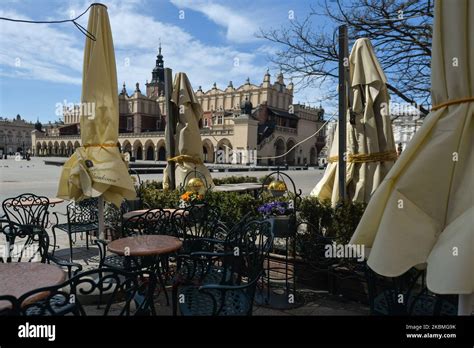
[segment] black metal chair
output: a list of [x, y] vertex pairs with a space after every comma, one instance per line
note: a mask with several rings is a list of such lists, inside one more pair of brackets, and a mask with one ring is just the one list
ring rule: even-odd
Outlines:
[[367, 266], [365, 267], [368, 286], [368, 291], [371, 314], [376, 315], [422, 315], [426, 316], [441, 315], [457, 315], [457, 307], [456, 296], [444, 295], [439, 295], [432, 293], [427, 289], [425, 281], [425, 270], [420, 270], [413, 268], [400, 276], [396, 277], [384, 277], [377, 274]]
[[[112, 315], [122, 316], [139, 315], [155, 315], [153, 295], [156, 284], [156, 279], [153, 273], [145, 271], [127, 272], [111, 268], [100, 268], [80, 273], [61, 284], [54, 286], [40, 288], [26, 293], [18, 298], [16, 308], [19, 315], [32, 316], [61, 316], [66, 315], [85, 316], [87, 313], [82, 303], [86, 296], [98, 296], [101, 304], [105, 304], [103, 311], [103, 316]], [[31, 302], [30, 298], [41, 294], [49, 294], [39, 301]], [[120, 307], [115, 311], [114, 304]]]
[[30, 226], [38, 226], [45, 227], [47, 222], [48, 217], [49, 199], [46, 197], [29, 193], [25, 193], [12, 198], [8, 198], [2, 202], [2, 206], [6, 219], [21, 225]]
[[23, 225], [7, 220], [0, 220], [1, 229], [1, 233], [5, 236], [7, 240], [13, 240], [18, 243], [12, 244], [7, 244], [5, 259], [0, 256], [0, 262], [30, 262], [53, 263], [67, 270], [69, 278], [74, 274], [82, 270], [82, 265], [57, 258], [53, 254], [49, 252], [50, 245], [49, 240], [49, 236], [46, 230], [37, 226], [31, 227], [31, 225]]
[[[169, 224], [171, 212], [163, 209], [152, 209], [140, 214], [132, 217], [122, 222], [121, 230], [122, 238], [130, 237], [140, 235], [170, 234], [170, 226]], [[168, 256], [162, 256], [158, 258], [154, 257], [129, 257], [127, 268], [125, 265], [125, 257], [116, 255], [107, 255], [106, 250], [107, 242], [103, 240], [97, 240], [97, 244], [99, 248], [100, 262], [99, 267], [109, 267], [117, 269], [135, 270], [142, 269], [148, 269], [155, 272], [162, 288], [165, 289], [165, 281], [162, 275], [162, 269], [168, 268]], [[169, 304], [168, 293], [164, 291], [167, 303]]]
[[[58, 223], [52, 227], [54, 245], [56, 245], [56, 229], [67, 233], [69, 238], [70, 256], [71, 263], [73, 259], [73, 235], [85, 233], [86, 235], [86, 248], [89, 249], [89, 241], [90, 233], [93, 232], [98, 234], [98, 198], [91, 198], [76, 202], [72, 202], [67, 205], [67, 223]], [[59, 222], [58, 214], [65, 215], [60, 213], [54, 213]]]
[[[48, 219], [49, 198], [29, 193], [25, 193], [12, 198], [8, 198], [3, 201], [2, 206], [4, 213], [2, 219], [24, 226], [24, 230], [37, 230], [39, 231], [46, 227]], [[15, 233], [8, 233], [9, 224], [5, 228], [2, 223], [2, 229], [5, 234], [7, 245], [13, 245], [15, 242]]]
[[[121, 237], [123, 238], [141, 235], [168, 234], [170, 230], [169, 224], [171, 213], [168, 211], [161, 209], [152, 209], [136, 216], [134, 216], [122, 222], [121, 231]], [[124, 257], [116, 255], [107, 255], [106, 250], [107, 242], [103, 240], [98, 240], [100, 260], [100, 266], [111, 267], [123, 269]], [[132, 259], [132, 268], [140, 268], [140, 259]]]
[[179, 307], [181, 315], [251, 315], [257, 283], [264, 272], [264, 260], [272, 247], [273, 235], [268, 222], [252, 221], [240, 229], [234, 230], [228, 234], [226, 240], [216, 240], [211, 244], [219, 245], [216, 251], [208, 251], [192, 252], [187, 259], [193, 262], [185, 262], [183, 269], [190, 263], [196, 277], [196, 261], [203, 266], [192, 284], [189, 280], [174, 287], [173, 302], [175, 307]]
[[458, 295], [441, 295], [432, 293], [426, 287], [415, 296], [413, 296], [408, 308], [408, 314], [414, 316], [456, 316], [458, 312]]
[[226, 234], [226, 227], [220, 220], [220, 208], [206, 204], [199, 205], [191, 205], [187, 207], [175, 210], [171, 217], [171, 233], [183, 241], [183, 246], [180, 255], [188, 255], [192, 252], [197, 251], [204, 251], [213, 246], [207, 243], [207, 239], [212, 239], [219, 235], [221, 236]]
[[370, 309], [372, 315], [408, 315], [409, 304], [411, 303], [413, 294], [416, 294], [418, 288], [423, 288], [423, 271], [412, 268], [404, 274], [398, 277], [384, 277], [376, 273], [366, 265], [365, 271], [368, 287], [368, 293]]
[[18, 300], [16, 297], [9, 295], [0, 295], [0, 317], [5, 316], [14, 316], [18, 315], [20, 311], [19, 309], [19, 305]]

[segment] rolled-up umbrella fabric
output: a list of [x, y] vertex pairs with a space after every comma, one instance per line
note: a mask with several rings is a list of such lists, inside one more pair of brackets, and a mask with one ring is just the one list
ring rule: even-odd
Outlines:
[[118, 138], [118, 125], [119, 121], [116, 67], [114, 50], [109, 20], [106, 7], [100, 4], [96, 4], [91, 7], [87, 30], [95, 37], [95, 41], [88, 37], [86, 41], [84, 55], [80, 126], [82, 144], [64, 164], [60, 179], [57, 196], [61, 198], [79, 200], [89, 197], [101, 197], [119, 207], [123, 198], [134, 199], [136, 195], [132, 179], [129, 174], [128, 169], [117, 146]]
[[435, 5], [432, 57], [432, 110], [373, 196], [350, 242], [371, 247], [368, 264], [375, 272], [385, 276], [399, 276], [412, 267], [421, 264], [427, 264], [427, 286], [431, 291], [441, 294], [472, 294], [474, 289], [474, 98], [474, 5], [469, 0], [460, 0], [455, 2], [438, 0]]
[[[386, 85], [386, 78], [368, 39], [362, 38], [355, 41], [349, 58], [350, 70], [351, 92], [353, 96], [352, 105], [353, 119], [349, 111], [347, 116], [346, 185], [346, 192], [350, 200], [360, 202], [368, 202], [372, 194], [379, 185], [392, 166], [397, 157], [389, 111], [389, 96]], [[338, 162], [338, 129], [336, 129], [328, 160], [329, 164], [323, 177], [310, 194], [323, 200], [330, 199], [333, 206], [339, 201]]]
[[[203, 164], [203, 149], [199, 126], [199, 122], [203, 113], [202, 108], [195, 95], [188, 78], [185, 73], [176, 73], [173, 85], [173, 89], [171, 101], [173, 102], [176, 118], [176, 130], [174, 135], [177, 154], [167, 160], [175, 162], [175, 179], [176, 187], [186, 186], [185, 178], [189, 179], [195, 177], [202, 179], [208, 188], [215, 187], [208, 168]], [[169, 188], [170, 177], [169, 165], [165, 168], [163, 182], [165, 188]], [[171, 128], [167, 127], [166, 131], [169, 132]]]

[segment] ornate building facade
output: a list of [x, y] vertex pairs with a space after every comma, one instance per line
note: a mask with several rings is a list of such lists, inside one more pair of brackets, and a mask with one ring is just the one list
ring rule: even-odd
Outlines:
[[31, 133], [34, 129], [35, 125], [22, 119], [20, 115], [17, 115], [16, 118], [10, 119], [0, 117], [0, 152], [2, 155], [6, 153], [11, 155], [18, 152], [20, 153], [24, 151], [27, 152], [32, 150], [32, 142]]
[[[272, 84], [270, 74], [266, 71], [260, 84], [252, 84], [248, 78], [246, 83], [235, 89], [231, 80], [225, 89], [219, 89], [215, 82], [210, 90], [204, 91], [200, 85], [195, 93], [203, 109], [203, 117], [200, 125], [203, 150], [205, 163], [219, 162], [218, 152], [232, 153], [250, 151], [256, 154], [259, 164], [286, 164], [291, 165], [316, 164], [319, 153], [325, 144], [325, 130], [295, 148], [295, 144], [315, 133], [323, 124], [324, 109], [320, 108], [313, 108], [293, 103], [293, 82], [286, 85], [282, 73], [278, 75], [276, 81]], [[119, 144], [122, 152], [128, 152], [138, 160], [154, 160], [165, 161], [167, 157], [164, 132], [166, 124], [164, 88], [164, 62], [160, 46], [150, 82], [146, 82], [144, 95], [140, 89], [140, 85], [136, 83], [134, 92], [129, 94], [124, 83], [119, 96]], [[52, 135], [39, 131], [32, 132], [32, 141], [34, 154], [40, 156], [69, 156], [80, 144], [80, 111], [78, 107], [71, 109], [64, 109], [64, 125], [58, 128], [58, 134]], [[223, 162], [231, 162], [231, 156], [226, 156]], [[249, 110], [248, 114], [242, 114], [244, 106]]]

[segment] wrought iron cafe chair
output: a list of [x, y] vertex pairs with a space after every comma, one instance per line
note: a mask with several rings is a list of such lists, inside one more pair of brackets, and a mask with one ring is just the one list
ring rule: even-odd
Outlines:
[[8, 244], [5, 253], [5, 258], [0, 255], [0, 262], [30, 262], [53, 263], [67, 270], [69, 277], [82, 270], [82, 265], [57, 258], [53, 254], [49, 252], [50, 245], [48, 232], [44, 228], [36, 227], [32, 229], [14, 222], [6, 220], [0, 220], [1, 232], [4, 236], [10, 240], [15, 240], [16, 244]]
[[174, 306], [178, 307], [182, 315], [252, 315], [253, 305], [257, 283], [264, 272], [264, 260], [273, 245], [273, 235], [267, 222], [254, 221], [247, 224], [241, 229], [235, 230], [223, 241], [216, 241], [222, 251], [212, 252], [195, 252], [190, 254], [190, 259], [206, 259], [206, 267], [200, 277], [200, 281], [194, 284], [190, 283], [177, 287], [173, 298]]
[[[80, 273], [59, 285], [39, 288], [26, 293], [17, 299], [17, 315], [32, 316], [62, 316], [66, 315], [83, 316], [88, 314], [85, 309], [86, 297], [98, 295], [100, 303], [104, 305], [102, 315], [128, 316], [133, 315], [155, 315], [153, 295], [156, 284], [156, 279], [153, 273], [145, 271], [131, 272], [108, 268], [99, 268]], [[40, 300], [32, 302], [28, 299], [38, 298], [37, 294], [49, 294]]]
[[[25, 193], [12, 198], [5, 199], [2, 203], [4, 214], [2, 218], [7, 220], [3, 223], [10, 222], [23, 226], [22, 230], [25, 234], [27, 230], [31, 233], [42, 230], [46, 225], [48, 217], [49, 199], [46, 197], [29, 193]], [[16, 236], [15, 233], [8, 233], [9, 224], [6, 224], [6, 227], [2, 229], [6, 237], [7, 249], [9, 244], [14, 244]]]
[[428, 291], [425, 281], [425, 270], [421, 270], [414, 268], [399, 276], [390, 278], [381, 276], [377, 274], [366, 265], [366, 275], [368, 286], [368, 290], [369, 302], [372, 315], [422, 315], [426, 316], [453, 315], [457, 315], [457, 305], [456, 296], [442, 295], [434, 294]]
[[[166, 255], [157, 257], [154, 256], [142, 257], [120, 256], [115, 254], [107, 255], [107, 242], [103, 240], [97, 240], [97, 244], [99, 248], [99, 254], [100, 260], [99, 267], [107, 267], [124, 270], [135, 270], [146, 269], [154, 271], [164, 292], [168, 305], [169, 303], [168, 293], [165, 290], [165, 283], [162, 270], [167, 268], [168, 259]], [[129, 218], [122, 223], [121, 230], [122, 238], [144, 235], [152, 235], [169, 234], [170, 229], [169, 224], [171, 212], [163, 209], [151, 209]]]
[[[55, 224], [52, 228], [54, 244], [56, 246], [56, 231], [59, 230], [67, 233], [69, 238], [70, 259], [71, 263], [73, 259], [73, 235], [86, 233], [86, 248], [89, 249], [89, 238], [91, 233], [98, 233], [98, 202], [97, 198], [91, 198], [76, 202], [72, 202], [67, 205], [67, 211], [66, 215], [67, 219], [67, 223], [61, 223]], [[65, 215], [60, 213], [54, 213], [58, 221], [60, 221], [58, 215]]]

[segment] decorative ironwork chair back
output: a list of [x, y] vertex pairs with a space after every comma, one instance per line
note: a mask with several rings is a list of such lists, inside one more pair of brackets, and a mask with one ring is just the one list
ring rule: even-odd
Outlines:
[[[84, 307], [81, 303], [81, 296], [101, 294], [99, 300], [105, 302], [103, 315], [115, 315], [122, 316], [155, 314], [153, 295], [156, 285], [156, 279], [154, 273], [149, 271], [129, 272], [112, 268], [101, 268], [80, 273], [59, 285], [36, 289], [25, 294], [18, 298], [18, 303], [22, 304], [20, 311], [20, 315], [35, 316], [53, 315], [58, 316], [70, 314], [80, 316], [87, 315]], [[39, 301], [29, 303], [28, 299], [38, 294], [48, 292], [47, 297]], [[112, 306], [121, 301], [121, 309], [117, 312], [113, 311]]]
[[2, 204], [3, 209], [8, 220], [15, 222], [22, 225], [35, 225], [44, 227], [47, 223], [49, 203], [49, 199], [44, 196], [40, 196], [30, 193], [26, 193], [15, 197], [4, 200]]
[[67, 215], [68, 223], [79, 224], [83, 224], [98, 223], [98, 198], [89, 198], [76, 202], [72, 202], [67, 205]]
[[141, 214], [132, 217], [124, 221], [122, 225], [122, 233], [123, 237], [127, 237], [139, 235], [147, 235], [166, 234], [170, 234], [170, 229], [169, 224], [170, 222], [171, 212], [166, 210], [160, 209], [151, 209]]
[[1, 309], [0, 310], [0, 317], [5, 316], [14, 316], [18, 315], [20, 310], [19, 307], [18, 301], [16, 297], [9, 295], [1, 295], [0, 298]]
[[[33, 262], [38, 261], [44, 263], [46, 262], [48, 256], [49, 240], [49, 236], [46, 230], [40, 226], [22, 225], [13, 221], [1, 220], [0, 223], [2, 225], [1, 232], [5, 235], [6, 239], [10, 244], [10, 250], [7, 251], [9, 256], [5, 253], [0, 258], [0, 262]], [[24, 242], [14, 243], [19, 239], [24, 240]], [[5, 261], [3, 258], [5, 255]]]
[[[381, 276], [377, 274], [367, 266], [365, 268], [368, 287], [369, 302], [372, 314], [403, 315], [408, 315], [409, 311], [409, 307], [413, 299], [417, 292], [417, 285], [420, 289], [424, 288], [424, 271], [413, 268], [400, 276], [391, 278]], [[417, 284], [420, 277], [422, 281], [421, 284]]]
[[[244, 279], [247, 284], [256, 284], [256, 282], [263, 272], [264, 259], [269, 253], [273, 243], [273, 235], [270, 229], [270, 224], [265, 221], [259, 221], [255, 220], [248, 223], [240, 230], [235, 230], [230, 232], [226, 240], [226, 248], [227, 255], [224, 259], [222, 267], [222, 285], [240, 285]], [[254, 287], [248, 290], [255, 291]]]
[[184, 288], [184, 294], [188, 296], [189, 308], [180, 307], [185, 314], [204, 315], [252, 315], [254, 298], [258, 281], [264, 272], [264, 260], [271, 248], [273, 241], [273, 236], [268, 222], [252, 221], [239, 230], [233, 230], [229, 235], [226, 242], [226, 249], [219, 272], [221, 281], [217, 283], [206, 282], [200, 286], [189, 286]]
[[185, 208], [176, 210], [171, 217], [171, 223], [177, 237], [183, 239], [183, 251], [204, 251], [201, 239], [206, 238], [214, 238], [216, 232], [221, 231], [222, 224], [220, 221], [220, 208], [206, 204], [201, 205], [191, 205]]

